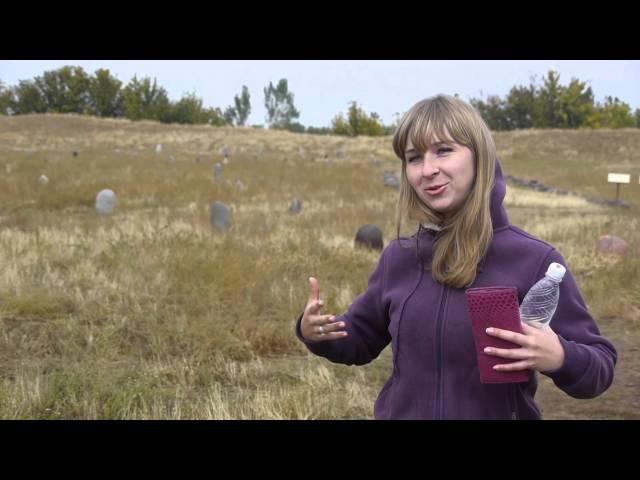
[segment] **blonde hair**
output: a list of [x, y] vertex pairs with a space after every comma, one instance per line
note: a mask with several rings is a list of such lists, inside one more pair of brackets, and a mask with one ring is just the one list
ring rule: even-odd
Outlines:
[[[396, 213], [397, 236], [399, 240], [403, 217], [423, 223], [427, 222], [441, 225], [442, 229], [436, 237], [431, 265], [433, 278], [444, 285], [459, 288], [471, 285], [475, 279], [477, 266], [486, 253], [492, 240], [493, 229], [490, 211], [491, 194], [494, 185], [496, 156], [495, 144], [489, 129], [479, 114], [472, 106], [457, 98], [446, 95], [438, 95], [418, 102], [404, 115], [393, 137], [393, 150], [402, 162], [402, 178]], [[404, 152], [409, 139], [418, 152], [425, 153], [434, 140], [434, 136], [440, 141], [448, 139], [466, 147], [473, 153], [475, 176], [471, 190], [466, 200], [459, 210], [446, 219], [442, 214], [428, 207], [417, 195], [409, 183], [406, 174], [407, 161]]]

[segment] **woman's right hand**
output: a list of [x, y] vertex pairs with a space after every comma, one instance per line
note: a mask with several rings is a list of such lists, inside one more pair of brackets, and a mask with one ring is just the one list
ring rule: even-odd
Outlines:
[[301, 322], [301, 333], [304, 338], [316, 342], [339, 339], [347, 336], [344, 322], [335, 322], [335, 315], [321, 315], [320, 311], [325, 303], [319, 297], [319, 284], [317, 278], [309, 277], [310, 287], [310, 295]]

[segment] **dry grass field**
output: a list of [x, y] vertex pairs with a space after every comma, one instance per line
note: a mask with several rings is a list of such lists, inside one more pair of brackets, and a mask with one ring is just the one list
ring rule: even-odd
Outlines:
[[[391, 370], [389, 349], [364, 368], [335, 365], [309, 354], [293, 334], [293, 324], [308, 298], [308, 276], [319, 278], [329, 313], [341, 313], [365, 287], [379, 254], [354, 248], [352, 239], [360, 225], [373, 222], [383, 230], [386, 244], [393, 238], [396, 191], [382, 186], [382, 170], [400, 170], [390, 147], [390, 138], [317, 136], [256, 129], [166, 125], [66, 115], [0, 117], [0, 419], [371, 419], [374, 399]], [[572, 400], [541, 375], [538, 400], [546, 419], [640, 419], [640, 184], [640, 128], [614, 131], [528, 131], [495, 133], [505, 173], [532, 179], [582, 195], [615, 198], [615, 188], [606, 182], [606, 172], [631, 173], [635, 183], [621, 187], [621, 198], [631, 205], [628, 209], [602, 207], [576, 195], [552, 195], [509, 186], [506, 205], [512, 223], [554, 244], [565, 257], [600, 328], [618, 347], [619, 357], [614, 384], [603, 396], [592, 400]], [[618, 235], [630, 243], [630, 253], [624, 258], [596, 254], [594, 246], [599, 235]], [[209, 203], [223, 200], [232, 211], [233, 225], [226, 233], [212, 231], [209, 220]], [[114, 190], [119, 201], [113, 215], [101, 216], [95, 212], [95, 196], [103, 187]], [[214, 181], [214, 167], [225, 144], [231, 153], [222, 177]], [[301, 214], [291, 215], [287, 208], [294, 196], [303, 201]], [[50, 180], [46, 185], [37, 181], [44, 173]], [[407, 225], [404, 234], [413, 234], [414, 226]]]

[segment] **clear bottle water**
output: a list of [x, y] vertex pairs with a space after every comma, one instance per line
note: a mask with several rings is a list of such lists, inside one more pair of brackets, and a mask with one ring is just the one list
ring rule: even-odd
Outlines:
[[521, 321], [537, 328], [546, 328], [550, 322], [556, 310], [559, 299], [559, 284], [562, 280], [567, 269], [559, 263], [551, 263], [544, 277], [534, 284], [524, 298], [520, 308], [520, 315]]

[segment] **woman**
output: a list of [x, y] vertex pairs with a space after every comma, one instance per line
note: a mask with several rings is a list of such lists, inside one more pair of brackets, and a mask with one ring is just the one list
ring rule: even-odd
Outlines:
[[[322, 315], [318, 280], [310, 278], [311, 296], [296, 326], [296, 334], [313, 353], [338, 363], [362, 365], [374, 359], [391, 342], [394, 371], [376, 400], [374, 411], [376, 419], [539, 419], [541, 414], [534, 400], [537, 384], [536, 374], [527, 383], [481, 384], [465, 292], [470, 287], [517, 286], [519, 302], [552, 262], [567, 264], [555, 248], [510, 224], [502, 204], [506, 189], [491, 133], [475, 109], [459, 99], [440, 95], [418, 102], [404, 116], [393, 138], [393, 148], [402, 163], [402, 181], [396, 217], [398, 238], [385, 248], [366, 289], [342, 316]], [[518, 349], [489, 349], [484, 353], [505, 359], [495, 370], [502, 371], [534, 370], [550, 377], [558, 388], [575, 398], [592, 398], [604, 392], [612, 383], [617, 354], [612, 344], [602, 336], [588, 310], [568, 268], [560, 287], [560, 301], [549, 329], [539, 329], [522, 324], [522, 333], [495, 329], [487, 334], [518, 344]], [[419, 222], [417, 233], [409, 239], [399, 237], [403, 217]]]

